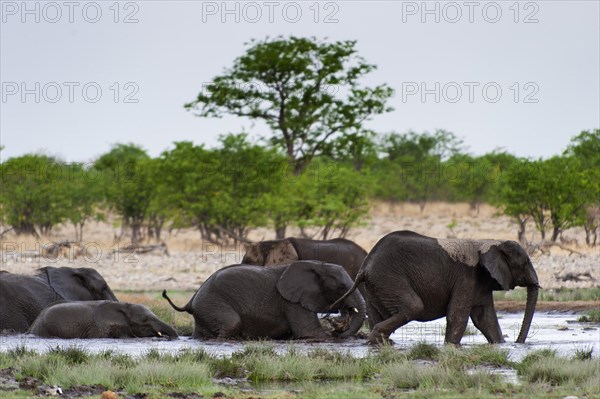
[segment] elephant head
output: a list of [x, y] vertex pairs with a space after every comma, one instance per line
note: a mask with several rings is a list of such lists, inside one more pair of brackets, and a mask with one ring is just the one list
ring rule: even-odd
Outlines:
[[107, 320], [110, 327], [118, 326], [117, 328], [127, 331], [129, 336], [138, 337], [158, 337], [177, 338], [178, 334], [172, 327], [162, 321], [144, 305], [125, 303], [109, 303], [103, 308], [102, 319]]
[[[293, 303], [297, 303], [305, 309], [314, 312], [325, 312], [329, 310], [328, 305], [341, 296], [352, 287], [353, 282], [343, 267], [333, 264], [312, 261], [308, 262], [301, 261], [291, 263], [280, 277], [276, 285], [279, 292], [285, 299]], [[340, 337], [346, 337], [355, 334], [362, 326], [366, 313], [366, 305], [359, 291], [355, 291], [345, 299], [342, 308], [351, 310], [353, 315], [348, 329], [342, 333]]]
[[269, 266], [283, 264], [295, 261], [299, 259], [296, 249], [291, 241], [287, 239], [280, 240], [276, 240], [264, 241], [248, 245], [244, 256], [242, 260], [242, 264], [248, 264], [264, 266]]
[[526, 308], [521, 329], [518, 337], [516, 343], [524, 343], [529, 330], [537, 301], [539, 286], [538, 278], [530, 259], [525, 250], [517, 243], [513, 241], [505, 241], [488, 245], [483, 245], [479, 251], [480, 263], [489, 273], [497, 283], [501, 289], [506, 290], [512, 289], [516, 286], [522, 286], [527, 287], [527, 299]]
[[103, 300], [118, 301], [116, 297], [102, 276], [95, 270], [91, 268], [76, 268], [62, 267], [58, 268], [52, 267], [45, 267], [38, 269], [38, 273], [47, 277], [50, 286], [62, 299], [69, 300]]

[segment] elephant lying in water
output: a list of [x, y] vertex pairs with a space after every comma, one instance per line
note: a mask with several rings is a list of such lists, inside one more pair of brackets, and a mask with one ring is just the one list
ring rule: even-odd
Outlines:
[[62, 301], [49, 306], [41, 312], [32, 325], [28, 333], [43, 337], [51, 337], [68, 339], [79, 338], [124, 338], [147, 337], [163, 337], [174, 338], [178, 336], [174, 329], [162, 321], [144, 305], [107, 301]]
[[62, 300], [104, 300], [117, 301], [116, 297], [106, 282], [98, 272], [92, 268], [44, 267], [37, 270], [37, 275], [25, 275], [6, 272], [0, 272], [0, 331], [19, 333], [26, 332], [40, 312], [51, 303]]
[[[328, 305], [345, 292], [352, 286], [352, 280], [341, 266], [313, 261], [298, 261], [290, 264], [265, 268], [265, 267], [245, 265], [232, 265], [219, 270], [209, 277], [184, 307], [174, 305], [164, 290], [163, 295], [175, 310], [192, 314], [195, 321], [194, 338], [217, 338], [221, 339], [240, 338], [316, 338], [321, 339], [329, 337], [319, 322], [317, 312], [325, 312]], [[365, 317], [366, 306], [359, 291], [347, 297], [341, 305], [342, 309], [352, 309], [352, 316], [348, 328], [339, 336], [347, 337], [356, 333], [360, 328]]]
[[364, 282], [367, 295], [369, 317], [373, 317], [374, 326], [369, 337], [370, 343], [377, 343], [387, 339], [398, 328], [413, 320], [428, 321], [446, 316], [447, 323], [445, 337], [446, 343], [459, 344], [466, 328], [469, 317], [490, 343], [500, 343], [504, 341], [495, 310], [492, 294], [494, 290], [508, 290], [518, 286], [527, 286], [527, 303], [522, 326], [516, 342], [523, 343], [527, 336], [535, 309], [539, 287], [537, 275], [526, 252], [515, 241], [442, 239], [428, 237], [409, 231], [399, 231], [388, 234], [380, 240], [366, 258], [351, 290], [332, 306], [343, 300], [354, 291], [360, 282]]

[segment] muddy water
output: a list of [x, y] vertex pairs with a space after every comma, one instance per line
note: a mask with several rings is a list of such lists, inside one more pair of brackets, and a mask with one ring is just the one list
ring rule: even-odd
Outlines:
[[[525, 344], [515, 344], [522, 318], [522, 313], [499, 313], [499, 321], [507, 342], [499, 347], [508, 349], [512, 360], [519, 361], [530, 351], [545, 348], [555, 349], [562, 356], [571, 356], [576, 350], [593, 348], [594, 357], [600, 355], [600, 323], [576, 323], [577, 314], [539, 312], [535, 314], [529, 335]], [[163, 353], [174, 353], [186, 349], [203, 349], [209, 353], [220, 356], [227, 356], [244, 349], [246, 342], [228, 342], [200, 341], [184, 337], [171, 341], [150, 338], [138, 339], [92, 339], [82, 340], [44, 339], [29, 335], [0, 336], [0, 351], [6, 351], [19, 346], [23, 346], [41, 353], [55, 347], [78, 347], [93, 353], [110, 350], [135, 356], [142, 355], [153, 349]], [[424, 323], [412, 322], [397, 330], [391, 337], [394, 341], [394, 346], [400, 349], [408, 349], [416, 343], [422, 341], [442, 346], [445, 328], [445, 319]], [[373, 349], [365, 344], [365, 339], [352, 339], [340, 342], [272, 341], [272, 345], [278, 353], [284, 353], [293, 347], [296, 351], [305, 352], [318, 348], [350, 353], [357, 357], [366, 356]], [[470, 324], [467, 333], [462, 340], [463, 346], [471, 346], [486, 343], [485, 337]]]

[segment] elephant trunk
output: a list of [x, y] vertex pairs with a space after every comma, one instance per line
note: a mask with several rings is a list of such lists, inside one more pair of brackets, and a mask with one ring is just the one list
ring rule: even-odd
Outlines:
[[352, 316], [350, 324], [348, 329], [341, 334], [340, 333], [340, 337], [343, 338], [356, 334], [358, 332], [362, 325], [366, 316], [366, 305], [364, 300], [362, 296], [359, 291], [355, 291], [345, 302], [345, 308], [350, 309], [350, 313]]
[[161, 336], [165, 336], [169, 338], [176, 338], [179, 336], [178, 335], [174, 328], [165, 323], [161, 323], [160, 328], [157, 329], [157, 333]]
[[527, 299], [526, 308], [521, 329], [518, 337], [515, 343], [524, 343], [529, 331], [534, 312], [538, 297], [539, 286], [536, 284], [534, 285], [528, 285], [527, 290]]

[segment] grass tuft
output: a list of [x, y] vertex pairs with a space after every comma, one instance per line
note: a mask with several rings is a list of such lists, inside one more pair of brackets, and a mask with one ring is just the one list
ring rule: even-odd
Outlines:
[[71, 365], [86, 363], [89, 361], [90, 357], [89, 353], [84, 349], [80, 347], [74, 346], [66, 348], [62, 348], [57, 346], [57, 347], [52, 348], [48, 351], [48, 355], [52, 355], [63, 358], [66, 364]]
[[600, 308], [594, 308], [596, 309], [589, 310], [585, 315], [581, 315], [577, 320], [579, 322], [589, 322], [600, 323]]
[[590, 360], [592, 359], [593, 347], [589, 346], [590, 347], [581, 348], [576, 350], [574, 355], [573, 356], [573, 360], [578, 360], [583, 361]]
[[534, 360], [527, 363], [520, 369], [520, 373], [529, 383], [548, 383], [553, 386], [565, 385], [568, 384], [572, 385], [589, 386], [594, 385], [598, 388], [598, 377], [600, 374], [600, 360], [580, 361], [574, 361], [570, 359], [555, 357]]
[[16, 359], [22, 357], [30, 355], [34, 355], [37, 353], [36, 352], [30, 349], [29, 349], [23, 345], [19, 345], [6, 351], [6, 355], [10, 358]]
[[437, 360], [440, 353], [440, 349], [434, 345], [424, 342], [420, 342], [410, 348], [408, 355], [407, 354], [408, 359], [414, 360], [418, 359], [425, 360]]
[[527, 354], [517, 366], [517, 370], [520, 374], [524, 370], [531, 364], [540, 361], [550, 360], [556, 358], [557, 354], [557, 350], [546, 348], [539, 350], [533, 351]]

